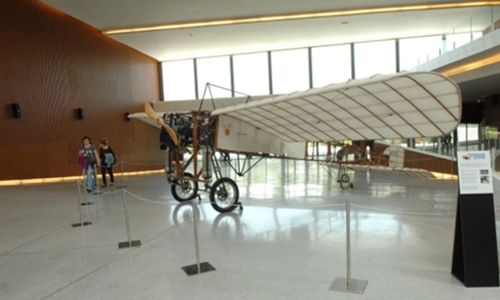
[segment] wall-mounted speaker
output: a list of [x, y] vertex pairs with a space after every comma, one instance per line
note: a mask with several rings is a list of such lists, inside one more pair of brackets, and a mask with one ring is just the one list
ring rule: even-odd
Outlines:
[[78, 108], [75, 110], [76, 114], [76, 118], [79, 120], [85, 119], [84, 118], [84, 112], [83, 108]]
[[19, 104], [18, 103], [14, 103], [10, 105], [12, 106], [11, 107], [12, 113], [13, 118], [17, 119], [21, 118], [21, 108]]

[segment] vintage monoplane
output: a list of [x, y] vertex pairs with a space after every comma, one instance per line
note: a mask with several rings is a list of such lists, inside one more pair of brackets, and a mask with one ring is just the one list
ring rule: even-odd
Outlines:
[[[243, 176], [264, 157], [287, 157], [304, 158], [304, 143], [314, 141], [325, 142], [354, 141], [444, 136], [456, 128], [460, 122], [462, 107], [460, 89], [454, 82], [438, 73], [428, 72], [409, 72], [390, 75], [378, 75], [367, 79], [355, 80], [300, 92], [251, 100], [250, 97], [229, 99], [218, 101], [211, 100], [208, 106], [206, 100], [176, 101], [145, 103], [145, 113], [136, 113], [129, 116], [163, 128], [167, 142], [166, 149], [167, 176], [174, 198], [179, 201], [194, 199], [198, 194], [200, 182], [204, 183], [204, 190], [209, 192], [210, 203], [218, 212], [229, 212], [240, 206], [238, 186], [231, 178], [222, 176], [220, 164], [222, 158], [239, 176]], [[349, 179], [340, 163], [337, 180], [343, 188]]]

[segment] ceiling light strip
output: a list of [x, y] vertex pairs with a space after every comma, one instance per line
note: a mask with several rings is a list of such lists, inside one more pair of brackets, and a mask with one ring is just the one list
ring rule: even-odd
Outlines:
[[330, 11], [292, 14], [283, 15], [263, 16], [243, 18], [236, 19], [218, 20], [183, 23], [156, 25], [139, 27], [116, 29], [104, 30], [103, 33], [109, 35], [143, 32], [180, 29], [206, 27], [214, 26], [233, 25], [256, 23], [306, 19], [317, 18], [345, 16], [368, 14], [387, 13], [443, 9], [464, 8], [488, 6], [500, 5], [500, 1], [476, 1], [472, 2], [459, 2], [451, 3], [429, 4], [402, 6], [372, 8]]
[[477, 69], [490, 65], [498, 63], [500, 63], [500, 53], [497, 54], [480, 60], [479, 60], [469, 63], [468, 63], [443, 71], [439, 72], [443, 75], [449, 77], [457, 75]]

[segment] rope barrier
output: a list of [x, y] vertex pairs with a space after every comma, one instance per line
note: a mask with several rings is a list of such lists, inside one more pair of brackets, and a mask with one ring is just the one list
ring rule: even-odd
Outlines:
[[133, 197], [144, 202], [145, 202], [157, 205], [166, 205], [169, 203], [181, 203], [176, 201], [170, 200], [162, 201], [162, 202], [149, 199], [145, 198], [141, 196], [131, 192], [128, 190], [124, 188], [124, 192]]
[[[455, 216], [455, 213], [423, 213], [404, 211], [380, 208], [374, 207], [353, 203], [352, 204], [353, 207], [387, 213], [404, 215], [415, 216], [442, 217], [448, 217]], [[130, 191], [125, 188], [117, 190], [104, 192], [100, 195], [111, 195], [115, 194], [120, 193], [122, 189], [127, 194], [138, 200], [148, 203], [156, 205], [167, 205], [170, 203], [174, 203], [178, 204], [182, 202], [172, 200], [158, 201], [146, 198]], [[337, 203], [333, 204], [309, 205], [298, 205], [291, 204], [288, 206], [281, 207], [279, 208], [302, 209], [320, 209], [340, 207], [346, 205], [343, 203]], [[247, 202], [246, 205], [249, 206], [272, 205], [275, 202]], [[500, 209], [500, 204], [494, 207], [496, 210]], [[78, 185], [85, 186], [82, 182], [78, 182]]]
[[[455, 213], [420, 213], [416, 212], [402, 211], [387, 209], [372, 207], [353, 203], [351, 204], [353, 207], [387, 213], [404, 215], [417, 216], [442, 217], [448, 217], [455, 216]], [[330, 208], [341, 207], [345, 206], [345, 203], [336, 203], [334, 204], [297, 206], [292, 204], [289, 206], [281, 207], [279, 208], [302, 209], [315, 209]], [[180, 204], [181, 202], [170, 200], [162, 201], [162, 202], [149, 199], [133, 193], [126, 189], [123, 189], [125, 193], [135, 198], [144, 202], [156, 205], [166, 205], [169, 203], [175, 203]], [[246, 203], [247, 206], [271, 205], [275, 203], [271, 202], [252, 202], [250, 203]], [[500, 205], [494, 208], [496, 209], [500, 209]]]
[[[335, 204], [318, 205], [302, 206], [297, 206], [293, 204], [288, 205], [290, 206], [284, 206], [278, 208], [303, 209], [310, 209], [308, 208], [315, 209], [339, 207], [344, 207], [346, 203], [337, 203]], [[246, 201], [245, 206], [253, 206], [270, 205], [275, 204], [272, 202], [259, 202], [257, 203], [247, 202]]]
[[356, 204], [352, 203], [351, 206], [363, 209], [371, 210], [376, 211], [388, 213], [405, 215], [416, 216], [428, 216], [432, 217], [433, 216], [437, 217], [442, 216], [444, 217], [455, 216], [455, 213], [444, 214], [442, 213], [420, 213], [404, 211], [391, 210], [389, 209], [377, 208]]
[[164, 165], [165, 163], [164, 161], [160, 162], [142, 163], [126, 161], [119, 162], [127, 165], [144, 166], [151, 166]]
[[117, 190], [103, 192], [99, 195], [109, 195], [116, 194], [121, 192], [120, 189], [115, 189]]

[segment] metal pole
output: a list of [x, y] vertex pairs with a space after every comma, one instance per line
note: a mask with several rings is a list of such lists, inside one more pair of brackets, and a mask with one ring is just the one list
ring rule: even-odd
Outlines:
[[347, 289], [350, 289], [351, 281], [351, 252], [350, 225], [350, 202], [349, 197], [346, 197], [346, 255], [347, 259], [346, 268], [346, 275]]
[[330, 286], [330, 290], [335, 291], [354, 293], [363, 294], [369, 281], [360, 279], [355, 279], [351, 278], [351, 247], [350, 224], [350, 201], [349, 197], [346, 197], [346, 278], [336, 278]]
[[122, 187], [122, 199], [124, 211], [125, 220], [127, 237], [128, 245], [128, 247], [131, 247], [131, 239], [130, 234], [129, 221], [127, 204], [125, 195], [125, 191]]
[[76, 183], [77, 187], [77, 194], [78, 192], [77, 199], [77, 205], [79, 213], [80, 222], [80, 226], [83, 226], [83, 218], [81, 210], [81, 194], [80, 183], [77, 179]]
[[[85, 203], [82, 203], [81, 190], [80, 185], [82, 185], [79, 180], [76, 181], [77, 187], [77, 192], [78, 194], [76, 198], [77, 198], [77, 203], [80, 221], [81, 222], [72, 224], [72, 227], [81, 227], [93, 224], [89, 221], [84, 221], [83, 215], [81, 209], [82, 209], [81, 206]], [[88, 206], [87, 204], [84, 205], [87, 205], [87, 216], [89, 215]], [[87, 193], [85, 191], [85, 197], [87, 197]]]
[[491, 20], [491, 29], [490, 33], [494, 32], [495, 30], [495, 25], [494, 10], [494, 6], [490, 6]]
[[90, 203], [89, 198], [89, 192], [87, 192], [86, 179], [88, 175], [88, 172], [86, 172], [84, 184], [83, 182], [82, 185], [84, 187], [85, 193], [84, 192], [85, 198], [85, 203], [87, 216], [89, 216], [90, 212], [89, 211], [89, 207]]
[[201, 273], [200, 258], [199, 250], [198, 233], [198, 228], [197, 223], [199, 218], [196, 207], [196, 203], [195, 199], [191, 200], [192, 207], [193, 213], [193, 223], [194, 233], [195, 249], [196, 257], [197, 273]]
[[196, 263], [191, 265], [184, 266], [182, 268], [186, 274], [190, 276], [199, 274], [211, 271], [215, 271], [215, 268], [208, 262], [200, 262], [200, 255], [198, 235], [198, 223], [199, 217], [198, 210], [196, 204], [196, 200], [192, 199], [191, 201], [193, 213], [193, 223], [194, 235], [195, 249]]
[[99, 195], [100, 193], [100, 191], [98, 179], [98, 170], [97, 172], [98, 167], [99, 166], [95, 165], [94, 170], [94, 178], [96, 186], [96, 194]]
[[122, 159], [120, 162], [121, 175], [122, 179], [121, 181], [122, 183], [122, 188], [124, 185], [124, 178], [125, 180], [124, 176], [123, 161]]

